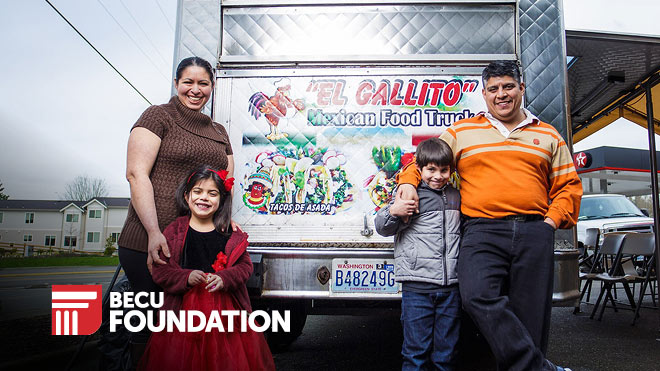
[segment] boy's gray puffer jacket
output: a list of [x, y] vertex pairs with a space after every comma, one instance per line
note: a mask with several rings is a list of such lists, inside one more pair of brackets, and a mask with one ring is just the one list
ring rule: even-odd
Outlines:
[[421, 182], [417, 189], [419, 200], [419, 214], [411, 216], [409, 223], [404, 223], [402, 219], [391, 215], [389, 211], [392, 203], [378, 211], [375, 221], [375, 226], [378, 233], [384, 236], [395, 235], [395, 274], [397, 282], [408, 281], [425, 282], [441, 285], [450, 285], [458, 283], [457, 276], [457, 260], [459, 252], [460, 234], [460, 193], [448, 184], [439, 190], [432, 189], [426, 183]]

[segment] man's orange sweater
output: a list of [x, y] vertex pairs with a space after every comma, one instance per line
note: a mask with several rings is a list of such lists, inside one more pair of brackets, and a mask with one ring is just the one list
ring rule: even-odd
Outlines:
[[[577, 221], [582, 191], [581, 182], [575, 170], [571, 155], [564, 140], [552, 125], [535, 120], [530, 124], [515, 130], [506, 138], [492, 125], [483, 114], [470, 118], [457, 121], [440, 136], [452, 148], [456, 162], [456, 168], [460, 177], [461, 209], [463, 214], [470, 217], [501, 218], [508, 215], [535, 214], [551, 218], [559, 228], [571, 228]], [[420, 176], [412, 162], [397, 177], [398, 183], [419, 184]]]

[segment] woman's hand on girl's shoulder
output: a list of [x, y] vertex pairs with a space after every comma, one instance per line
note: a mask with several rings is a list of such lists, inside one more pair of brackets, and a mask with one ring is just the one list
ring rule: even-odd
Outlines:
[[147, 263], [150, 274], [152, 271], [152, 265], [155, 261], [158, 264], [166, 264], [167, 262], [161, 259], [158, 252], [162, 252], [165, 257], [169, 258], [170, 254], [166, 238], [163, 234], [159, 232], [158, 234], [150, 235], [148, 239], [148, 256]]
[[208, 285], [204, 288], [206, 289], [210, 292], [213, 292], [218, 291], [224, 288], [224, 283], [221, 277], [215, 274], [209, 274], [207, 275], [207, 279]]
[[205, 273], [200, 270], [194, 270], [189, 274], [188, 279], [188, 284], [191, 288], [192, 287], [205, 282], [207, 281], [207, 277]]
[[233, 232], [235, 232], [242, 228], [241, 227], [241, 226], [232, 219], [231, 222], [231, 227]]

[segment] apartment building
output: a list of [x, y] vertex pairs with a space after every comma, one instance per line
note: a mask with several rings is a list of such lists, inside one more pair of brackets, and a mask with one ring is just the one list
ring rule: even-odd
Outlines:
[[0, 200], [0, 242], [6, 242], [20, 244], [30, 244], [88, 251], [103, 251], [105, 247], [105, 239], [110, 236], [116, 244], [127, 214], [130, 198], [99, 197], [86, 202], [82, 201], [22, 200]]

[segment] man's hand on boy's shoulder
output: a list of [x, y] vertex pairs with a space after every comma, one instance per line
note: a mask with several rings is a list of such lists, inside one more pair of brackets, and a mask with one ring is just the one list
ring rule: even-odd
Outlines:
[[390, 207], [389, 211], [391, 215], [397, 217], [402, 218], [407, 223], [409, 216], [413, 215], [413, 214], [417, 209], [417, 202], [414, 200], [406, 200], [396, 197], [394, 203]]

